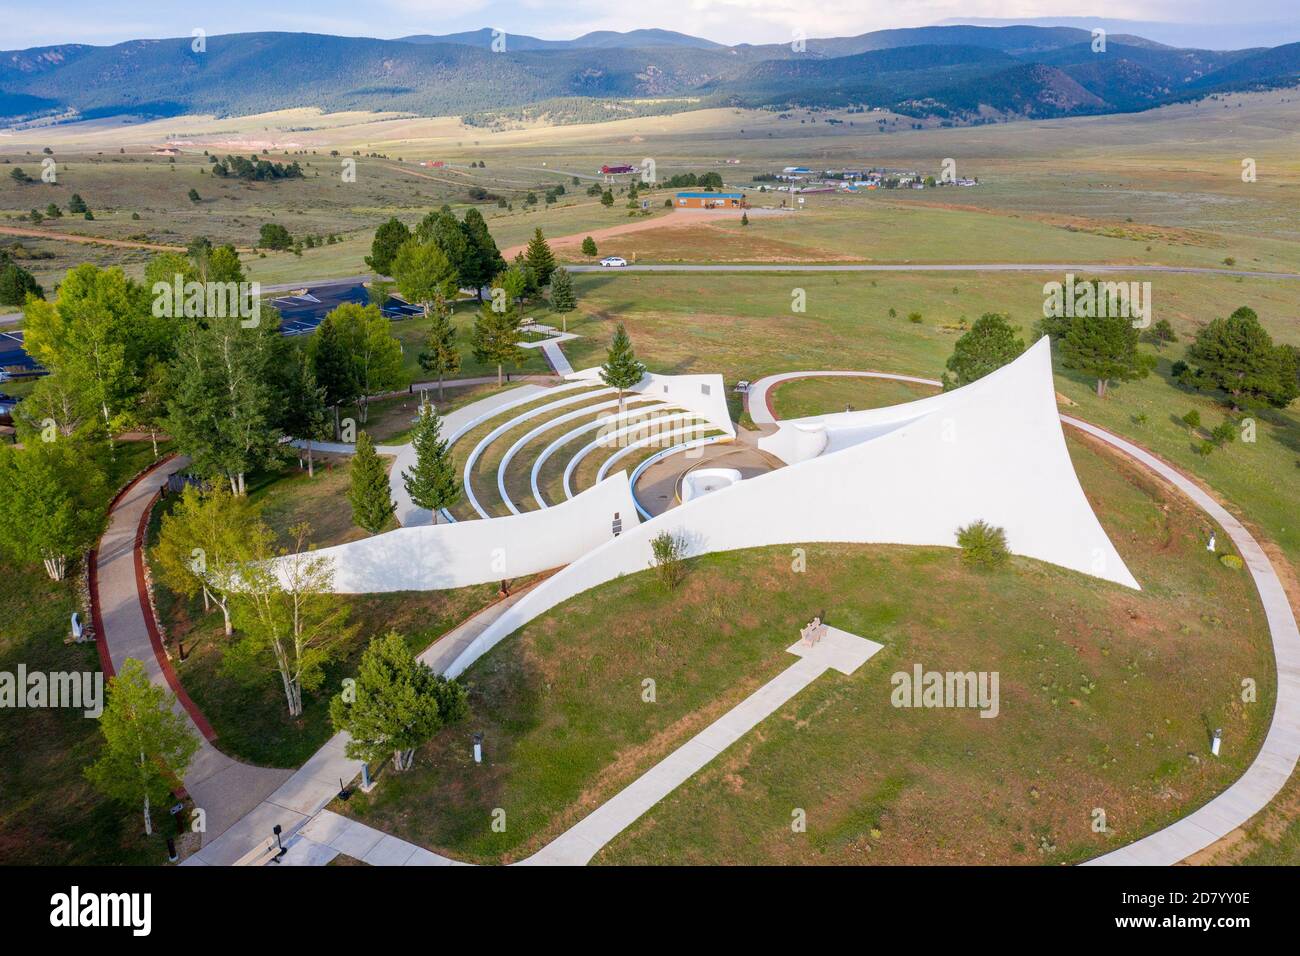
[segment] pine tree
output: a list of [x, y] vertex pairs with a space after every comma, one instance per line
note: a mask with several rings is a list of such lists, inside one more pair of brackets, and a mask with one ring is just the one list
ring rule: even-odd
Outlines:
[[618, 390], [619, 411], [620, 417], [624, 411], [623, 396], [624, 391], [638, 384], [645, 375], [646, 367], [636, 359], [633, 348], [624, 326], [620, 323], [617, 327], [613, 341], [607, 353], [607, 360], [600, 370], [600, 377], [605, 384]]
[[1298, 396], [1294, 354], [1285, 345], [1275, 345], [1253, 310], [1243, 306], [1226, 319], [1216, 318], [1199, 331], [1187, 354], [1197, 368], [1188, 378], [1197, 388], [1218, 388], [1229, 394], [1235, 408], [1265, 404], [1284, 409]]
[[1068, 331], [1060, 343], [1060, 353], [1064, 367], [1080, 370], [1096, 379], [1096, 393], [1099, 398], [1105, 397], [1109, 384], [1113, 381], [1128, 381], [1145, 377], [1154, 363], [1152, 359], [1138, 352], [1139, 333], [1128, 318], [1119, 316], [1077, 317], [1072, 318]]
[[594, 240], [591, 236], [587, 236], [582, 243], [581, 250], [585, 256], [593, 257], [597, 255], [597, 246]]
[[567, 313], [574, 311], [576, 307], [576, 296], [573, 289], [571, 277], [567, 269], [561, 267], [556, 269], [552, 274], [551, 283], [551, 309], [562, 316], [563, 331], [567, 332]]
[[95, 787], [116, 800], [142, 802], [145, 834], [152, 834], [151, 806], [168, 800], [174, 781], [182, 779], [199, 745], [199, 741], [183, 716], [175, 710], [175, 696], [151, 683], [140, 660], [128, 658], [116, 676], [109, 679], [107, 704], [98, 722], [105, 744], [99, 758], [85, 769], [85, 775]]
[[460, 354], [456, 342], [456, 330], [448, 314], [435, 313], [423, 347], [418, 356], [418, 363], [425, 372], [437, 376], [439, 401], [443, 398], [443, 376], [451, 375], [459, 370], [461, 362]]
[[415, 657], [400, 634], [390, 631], [385, 637], [374, 639], [361, 655], [352, 702], [339, 695], [330, 701], [330, 716], [336, 732], [346, 731], [350, 739], [344, 751], [349, 758], [373, 762], [392, 754], [394, 771], [410, 770], [416, 748], [430, 739], [442, 726], [462, 720], [468, 711], [467, 693], [457, 681], [445, 679]]
[[947, 373], [943, 374], [944, 391], [969, 384], [1010, 362], [1024, 351], [1025, 345], [1005, 316], [995, 313], [986, 313], [975, 322], [971, 329], [960, 337], [955, 344], [953, 354], [946, 363]]
[[489, 283], [494, 276], [506, 268], [506, 264], [480, 212], [474, 208], [470, 208], [465, 214], [462, 226], [473, 250], [472, 267], [469, 273], [463, 277], [468, 285], [472, 285], [481, 302], [482, 296], [482, 288]]
[[545, 238], [541, 229], [537, 227], [534, 235], [527, 245], [525, 260], [533, 274], [536, 285], [539, 289], [547, 285], [556, 266], [556, 260]]
[[475, 358], [480, 361], [497, 367], [498, 385], [502, 384], [503, 366], [508, 363], [517, 366], [523, 361], [523, 350], [518, 346], [519, 332], [515, 317], [511, 309], [498, 313], [491, 308], [491, 304], [484, 302], [474, 323], [472, 344]]
[[350, 466], [350, 486], [348, 498], [351, 505], [354, 523], [373, 534], [377, 533], [384, 527], [395, 511], [385, 466], [375, 451], [373, 443], [367, 432], [361, 431], [356, 442], [355, 453]]
[[329, 427], [325, 397], [325, 388], [317, 383], [311, 362], [304, 350], [298, 349], [295, 354], [291, 374], [283, 399], [282, 426], [287, 434], [306, 442], [308, 477], [314, 477], [314, 463], [312, 443], [325, 438], [329, 433]]
[[421, 417], [415, 428], [412, 442], [417, 457], [414, 469], [402, 473], [405, 488], [415, 504], [432, 512], [436, 525], [439, 510], [450, 506], [460, 497], [461, 487], [455, 465], [447, 449], [448, 442], [440, 437], [442, 421], [435, 409], [429, 408]]
[[340, 407], [356, 400], [359, 391], [354, 367], [342, 338], [339, 325], [326, 319], [318, 327], [309, 340], [307, 348], [316, 381], [325, 391], [325, 401], [334, 411], [336, 441], [339, 437], [338, 418]]
[[393, 260], [401, 246], [411, 238], [410, 230], [399, 220], [394, 217], [379, 226], [372, 242], [371, 255], [365, 258], [366, 263], [377, 275], [390, 275]]

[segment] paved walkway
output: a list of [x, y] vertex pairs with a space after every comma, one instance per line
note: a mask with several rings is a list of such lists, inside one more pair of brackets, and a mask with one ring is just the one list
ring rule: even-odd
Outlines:
[[551, 367], [559, 376], [567, 376], [573, 374], [574, 369], [562, 351], [557, 341], [548, 340], [540, 343], [540, 348]]
[[177, 694], [177, 711], [185, 715], [201, 743], [183, 782], [196, 807], [204, 811], [207, 822], [201, 845], [208, 846], [290, 776], [289, 770], [254, 767], [237, 761], [216, 749], [211, 742], [217, 737], [198, 709], [190, 702], [162, 650], [143, 588], [143, 559], [142, 544], [145, 519], [151, 502], [169, 475], [189, 464], [186, 458], [165, 459], [124, 490], [111, 507], [108, 528], [101, 539], [95, 557], [95, 581], [92, 597], [93, 612], [106, 674], [115, 674], [129, 657], [142, 661], [152, 682]]
[[[1249, 821], [1276, 796], [1300, 762], [1300, 630], [1287, 595], [1267, 555], [1247, 529], [1196, 482], [1139, 446], [1085, 421], [1062, 415], [1062, 421], [1103, 441], [1174, 485], [1223, 528], [1241, 555], [1258, 591], [1269, 627], [1277, 671], [1277, 696], [1270, 729], [1258, 755], [1241, 777], [1206, 805], [1167, 827], [1091, 861], [1084, 865], [1174, 865], [1208, 846]], [[751, 384], [746, 405], [755, 423], [776, 424], [769, 393], [776, 384], [795, 378], [818, 376], [861, 376], [940, 385], [934, 380], [877, 372], [818, 371], [785, 373], [766, 377]]]
[[[273, 825], [282, 826], [281, 840], [286, 843], [338, 794], [341, 786], [355, 779], [361, 773], [361, 762], [345, 757], [346, 734], [338, 734], [331, 738], [307, 763], [264, 799], [249, 808], [218, 838], [185, 861], [183, 865], [228, 865], [269, 863], [273, 855]], [[440, 671], [461, 649], [527, 592], [520, 591], [480, 612], [450, 632], [419, 657]]]
[[799, 659], [578, 823], [520, 865], [585, 865], [604, 846], [685, 781], [800, 692], [829, 668], [850, 675], [882, 648], [880, 644], [828, 626], [826, 635], [813, 646], [799, 641], [787, 650]]
[[341, 853], [372, 866], [458, 866], [469, 865], [443, 856], [328, 810], [322, 810], [301, 828], [289, 846], [279, 865], [314, 866], [326, 865]]

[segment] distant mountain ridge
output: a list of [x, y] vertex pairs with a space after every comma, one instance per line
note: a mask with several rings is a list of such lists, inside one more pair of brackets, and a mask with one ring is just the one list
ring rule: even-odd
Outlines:
[[1105, 52], [1093, 52], [1090, 31], [1067, 26], [954, 26], [878, 31], [854, 37], [810, 39], [799, 53], [789, 44], [727, 46], [668, 30], [599, 32], [560, 42], [506, 33], [503, 53], [491, 28], [442, 36], [420, 35], [391, 40], [298, 33], [249, 33], [207, 37], [205, 51], [195, 53], [188, 38], [131, 41], [106, 47], [69, 44], [0, 53], [0, 123], [47, 114], [92, 117], [126, 114], [164, 116], [197, 113], [240, 115], [294, 107], [408, 112], [421, 115], [473, 115], [556, 102], [643, 100], [689, 97], [692, 106], [742, 106], [766, 108], [876, 106], [919, 117], [939, 117], [957, 122], [1133, 111], [1213, 92], [1288, 86], [1300, 82], [1300, 44], [1235, 51], [1178, 49], [1133, 36], [1109, 35]]

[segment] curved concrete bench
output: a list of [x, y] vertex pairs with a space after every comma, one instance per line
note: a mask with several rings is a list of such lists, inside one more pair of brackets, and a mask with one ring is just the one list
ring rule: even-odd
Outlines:
[[[588, 455], [598, 448], [606, 447], [624, 437], [653, 428], [657, 432], [638, 442], [646, 443], [680, 433], [680, 430], [664, 432], [657, 431], [657, 427], [664, 424], [685, 420], [703, 420], [696, 412], [683, 411], [660, 416], [651, 416], [642, 421], [620, 428], [608, 434], [600, 436], [586, 445], [573, 456], [566, 466], [563, 477], [563, 485], [566, 497], [571, 499], [574, 495], [570, 481], [575, 470]], [[598, 473], [597, 482], [604, 478], [610, 461], [620, 457], [625, 451], [645, 445], [634, 442], [622, 449], [605, 462]]]
[[[498, 467], [497, 480], [499, 492], [508, 509], [514, 514], [521, 513], [512, 500], [505, 487], [505, 475], [509, 465], [522, 448], [537, 437], [552, 429], [596, 411], [602, 411], [619, 405], [619, 399], [613, 400], [582, 408], [551, 419], [535, 427], [515, 442], [503, 457]], [[655, 398], [637, 397], [627, 400], [626, 404], [656, 402]]]
[[610, 387], [590, 390], [533, 408], [506, 421], [492, 430], [477, 443], [467, 458], [463, 473], [463, 484], [468, 502], [481, 517], [486, 519], [491, 517], [480, 505], [473, 491], [471, 477], [474, 466], [486, 447], [502, 435], [523, 423], [543, 413], [584, 401], [605, 394], [612, 394], [616, 391]]
[[[687, 435], [715, 429], [716, 427], [705, 421], [701, 424], [696, 424], [682, 427], [650, 436], [632, 443], [619, 450], [602, 464], [597, 476], [597, 484], [604, 480], [609, 470], [615, 463], [634, 451], [651, 446], [655, 441]], [[727, 436], [719, 435], [711, 438], [720, 439]], [[689, 446], [690, 441], [681, 444]]]
[[[584, 434], [602, 426], [603, 421], [599, 419], [573, 429], [551, 442], [534, 461], [530, 476], [532, 494], [540, 508], [550, 507], [542, 496], [539, 485], [540, 470], [545, 464], [560, 448]], [[658, 404], [666, 409], [681, 410], [679, 406], [667, 404], [652, 396], [648, 396], [643, 400], [651, 404], [640, 410], [643, 414]]]
[[655, 463], [674, 454], [723, 440], [727, 436], [719, 435], [691, 440], [662, 450], [650, 456], [641, 462], [633, 471], [629, 481], [634, 506], [644, 520], [650, 520], [652, 516], [641, 504], [637, 497], [635, 489], [636, 483], [644, 472]]

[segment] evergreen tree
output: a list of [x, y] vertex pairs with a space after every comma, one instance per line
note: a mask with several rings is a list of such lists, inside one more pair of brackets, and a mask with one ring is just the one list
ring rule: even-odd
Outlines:
[[423, 243], [433, 242], [441, 249], [455, 273], [457, 289], [468, 282], [475, 274], [478, 250], [472, 247], [461, 225], [449, 207], [444, 206], [439, 212], [428, 214], [417, 227], [414, 237]]
[[552, 274], [556, 267], [556, 260], [540, 228], [536, 227], [534, 235], [527, 245], [525, 260], [534, 277], [537, 288], [545, 287], [549, 282]]
[[462, 226], [473, 251], [472, 266], [462, 278], [466, 284], [473, 287], [478, 298], [482, 300], [482, 288], [488, 284], [494, 276], [506, 268], [506, 264], [479, 210], [474, 207], [466, 211]]
[[1088, 317], [1075, 316], [1071, 321], [1068, 330], [1060, 344], [1062, 362], [1065, 367], [1079, 370], [1096, 379], [1097, 396], [1104, 398], [1111, 381], [1128, 381], [1146, 377], [1154, 361], [1138, 352], [1139, 333], [1128, 318], [1120, 316]]
[[200, 743], [183, 715], [176, 711], [174, 695], [151, 683], [141, 662], [128, 657], [117, 675], [109, 679], [106, 705], [99, 721], [99, 728], [104, 738], [104, 747], [98, 759], [85, 769], [85, 775], [95, 787], [113, 799], [142, 803], [145, 834], [152, 834], [151, 806], [169, 800], [173, 783], [183, 778]]
[[291, 359], [290, 369], [291, 373], [283, 400], [281, 425], [287, 435], [306, 441], [307, 465], [309, 477], [314, 477], [314, 463], [312, 443], [326, 438], [330, 433], [324, 387], [317, 383], [311, 361], [305, 350], [296, 349]]
[[597, 246], [594, 240], [590, 235], [584, 238], [581, 246], [581, 250], [583, 254], [590, 257], [595, 257], [598, 253]]
[[607, 353], [607, 361], [600, 367], [600, 376], [605, 385], [618, 389], [619, 415], [623, 415], [624, 405], [624, 391], [638, 384], [645, 375], [646, 367], [636, 359], [631, 342], [622, 323], [617, 326], [613, 341]]
[[373, 534], [378, 533], [395, 512], [395, 505], [392, 500], [385, 465], [376, 453], [368, 432], [360, 431], [350, 469], [350, 487], [348, 498], [351, 505], [354, 523]]
[[472, 344], [475, 359], [497, 367], [498, 385], [502, 384], [503, 366], [508, 363], [517, 366], [522, 362], [523, 352], [519, 345], [519, 332], [512, 309], [499, 313], [493, 310], [490, 303], [483, 303], [474, 322]]
[[551, 309], [562, 316], [563, 331], [567, 332], [567, 314], [576, 309], [576, 295], [573, 288], [571, 277], [567, 269], [559, 267], [552, 273], [551, 282]]
[[1159, 319], [1152, 327], [1147, 336], [1157, 349], [1161, 349], [1167, 344], [1176, 342], [1178, 338], [1170, 322], [1166, 319]]
[[29, 293], [39, 299], [44, 297], [44, 290], [29, 272], [13, 262], [0, 262], [0, 305], [23, 306]]
[[436, 525], [440, 509], [448, 507], [459, 499], [462, 490], [455, 465], [448, 452], [447, 441], [441, 438], [441, 420], [436, 410], [429, 408], [420, 416], [412, 440], [416, 455], [416, 463], [413, 469], [402, 473], [405, 488], [415, 504], [432, 512]]
[[970, 329], [956, 341], [953, 354], [946, 363], [948, 372], [943, 375], [944, 391], [970, 384], [1013, 360], [1024, 351], [1025, 345], [1005, 316], [997, 313], [986, 313], [978, 319]]
[[88, 211], [88, 207], [79, 193], [74, 193], [70, 198], [68, 204], [69, 212], [78, 214], [82, 214]]
[[460, 370], [461, 359], [456, 340], [457, 333], [449, 314], [435, 313], [423, 347], [418, 356], [418, 362], [422, 370], [437, 377], [439, 401], [443, 400], [443, 378]]
[[409, 228], [394, 216], [379, 226], [372, 241], [371, 254], [364, 259], [368, 267], [377, 274], [383, 276], [390, 275], [393, 261], [398, 251], [412, 237]]
[[605, 190], [601, 196], [601, 204], [609, 209], [614, 203], [614, 197], [611, 191]]
[[317, 384], [325, 390], [325, 402], [334, 410], [335, 440], [339, 439], [339, 410], [341, 406], [349, 404], [356, 400], [358, 393], [356, 373], [337, 324], [323, 321], [308, 340], [307, 352]]
[[1283, 409], [1296, 398], [1298, 392], [1295, 353], [1284, 346], [1275, 345], [1253, 310], [1242, 306], [1226, 319], [1216, 318], [1201, 330], [1187, 353], [1195, 368], [1186, 378], [1195, 387], [1220, 389], [1232, 396], [1234, 407], [1265, 404]]
[[374, 639], [363, 653], [359, 663], [353, 699], [349, 703], [341, 694], [330, 701], [330, 716], [336, 732], [347, 732], [350, 739], [344, 751], [349, 758], [377, 762], [392, 754], [394, 771], [410, 770], [416, 748], [430, 739], [442, 726], [462, 720], [468, 711], [467, 694], [458, 682], [444, 678], [416, 658], [400, 634], [391, 631], [383, 637]]

